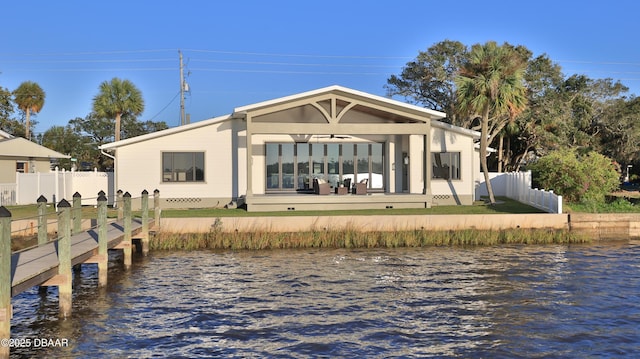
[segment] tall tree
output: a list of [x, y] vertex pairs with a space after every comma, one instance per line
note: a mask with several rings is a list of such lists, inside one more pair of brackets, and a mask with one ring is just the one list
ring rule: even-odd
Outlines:
[[[77, 160], [77, 163], [81, 165], [84, 162], [91, 161], [92, 157], [91, 151], [92, 147], [88, 140], [77, 133], [69, 125], [65, 127], [61, 126], [54, 126], [48, 129], [42, 136], [41, 144], [46, 147], [64, 154], [70, 155]], [[59, 159], [58, 164], [59, 168], [71, 169], [73, 164], [70, 159]], [[97, 146], [95, 150], [97, 153]]]
[[144, 102], [141, 92], [133, 83], [128, 80], [121, 80], [118, 78], [114, 78], [110, 81], [106, 81], [100, 84], [99, 89], [99, 94], [93, 99], [93, 111], [100, 117], [115, 118], [115, 141], [119, 141], [121, 137], [121, 122], [122, 116], [139, 116], [144, 110]]
[[30, 128], [31, 126], [30, 117], [31, 113], [38, 113], [44, 105], [45, 99], [45, 93], [37, 83], [30, 81], [26, 81], [21, 84], [13, 93], [17, 105], [19, 109], [25, 112], [26, 119], [25, 130], [25, 136], [29, 141], [31, 138]]
[[487, 163], [487, 147], [495, 135], [499, 133], [506, 124], [525, 109], [527, 100], [523, 77], [526, 66], [525, 58], [511, 46], [507, 44], [500, 46], [495, 42], [491, 41], [484, 44], [477, 44], [472, 46], [468, 60], [464, 62], [456, 79], [458, 103], [461, 111], [468, 113], [472, 117], [479, 117], [481, 122], [480, 160], [491, 205], [496, 203], [490, 181]]
[[[98, 148], [101, 145], [113, 141], [113, 135], [114, 119], [97, 116], [94, 112], [83, 118], [76, 118], [69, 121], [68, 127], [76, 134], [86, 141], [83, 148], [87, 150], [87, 157], [84, 157], [84, 161], [92, 164], [90, 165], [96, 167], [102, 171], [106, 171], [113, 168], [112, 160], [101, 154]], [[122, 116], [122, 127], [123, 139], [138, 136], [168, 128], [166, 122], [156, 122], [150, 121], [140, 122], [131, 116]]]
[[14, 111], [14, 104], [12, 100], [12, 96], [10, 91], [8, 89], [0, 87], [0, 122], [9, 121]]
[[640, 97], [632, 97], [629, 99], [617, 99], [608, 110], [606, 115], [600, 125], [602, 128], [602, 152], [622, 164], [628, 165], [640, 160]]
[[457, 41], [445, 40], [434, 45], [425, 51], [419, 53], [415, 60], [407, 63], [399, 76], [393, 75], [387, 80], [386, 90], [388, 96], [400, 95], [411, 102], [428, 108], [446, 113], [448, 121], [455, 125], [467, 127], [466, 118], [459, 118], [456, 106], [456, 89], [454, 81], [461, 66], [468, 54], [468, 47]]

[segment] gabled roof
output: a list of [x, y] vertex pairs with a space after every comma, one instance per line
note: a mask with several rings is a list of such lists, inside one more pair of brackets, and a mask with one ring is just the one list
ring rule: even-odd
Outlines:
[[419, 113], [429, 119], [441, 119], [445, 118], [446, 114], [441, 112], [432, 110], [384, 97], [367, 93], [336, 85], [327, 87], [288, 96], [235, 108], [234, 113], [250, 112], [256, 110], [267, 107], [271, 107], [279, 104], [298, 101], [307, 98], [311, 98], [330, 93], [341, 95], [346, 97], [355, 98], [368, 102], [375, 102], [385, 106], [398, 108], [405, 111]]
[[157, 138], [202, 127], [232, 119], [232, 115], [225, 115], [221, 116], [172, 128], [150, 133], [143, 135], [101, 145], [98, 149], [111, 149], [135, 143]]
[[441, 112], [428, 109], [422, 107], [383, 97], [355, 90], [340, 86], [335, 85], [319, 89], [248, 105], [235, 108], [233, 113], [185, 125], [130, 138], [116, 142], [109, 143], [98, 146], [102, 150], [108, 150], [144, 141], [190, 130], [233, 119], [242, 118], [242, 114], [264, 108], [278, 105], [283, 103], [300, 101], [306, 98], [311, 98], [333, 93], [347, 97], [360, 99], [365, 102], [374, 102], [386, 106], [417, 114], [426, 119], [430, 119], [433, 126], [475, 138], [479, 138], [480, 134], [479, 132], [466, 129], [448, 124], [437, 120], [445, 118], [446, 114]]
[[58, 152], [25, 139], [21, 137], [10, 137], [12, 138], [0, 139], [0, 157], [37, 158], [70, 158], [70, 156], [62, 154]]

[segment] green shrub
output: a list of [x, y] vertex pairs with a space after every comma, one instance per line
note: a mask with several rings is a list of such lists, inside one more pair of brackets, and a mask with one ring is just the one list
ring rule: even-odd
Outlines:
[[619, 177], [612, 160], [596, 152], [590, 152], [585, 155], [580, 155], [574, 150], [559, 150], [552, 152], [538, 160], [530, 166], [535, 183], [540, 187], [561, 195], [566, 201], [574, 203], [581, 203], [589, 207], [595, 207], [605, 201], [605, 196], [619, 186]]

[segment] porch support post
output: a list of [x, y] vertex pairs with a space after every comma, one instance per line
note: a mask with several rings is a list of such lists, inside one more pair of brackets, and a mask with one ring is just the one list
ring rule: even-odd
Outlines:
[[251, 115], [247, 114], [245, 115], [246, 125], [246, 165], [247, 183], [246, 196], [248, 201], [253, 194], [253, 185], [252, 181], [253, 175], [253, 144], [252, 140], [253, 132], [253, 128]]
[[425, 161], [424, 159], [425, 167], [425, 186], [426, 204], [426, 208], [431, 208], [433, 198], [431, 185], [432, 183], [432, 167], [433, 169], [431, 154], [431, 121], [427, 118], [427, 129], [426, 133], [424, 137], [424, 145]]
[[422, 149], [423, 155], [423, 179], [424, 177], [423, 186], [423, 194], [430, 194], [430, 185], [431, 167], [430, 169], [431, 162], [430, 158], [431, 158], [428, 146], [428, 136], [424, 134], [423, 139], [423, 151]]

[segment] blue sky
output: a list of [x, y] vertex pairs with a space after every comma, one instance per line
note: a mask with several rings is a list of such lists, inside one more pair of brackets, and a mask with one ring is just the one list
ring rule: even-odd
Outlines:
[[294, 1], [120, 1], [34, 1], [10, 1], [2, 5], [1, 17], [4, 36], [0, 48], [0, 86], [13, 90], [25, 81], [36, 81], [46, 93], [45, 106], [35, 119], [39, 122], [35, 132], [40, 133], [55, 125], [65, 126], [70, 119], [87, 116], [100, 82], [117, 77], [132, 81], [143, 93], [145, 110], [140, 120], [166, 121], [170, 127], [179, 126], [179, 48], [183, 53], [190, 91], [184, 104], [193, 122], [229, 113], [236, 107], [336, 84], [379, 95], [385, 95], [384, 86], [389, 75], [401, 73], [402, 66], [433, 44], [446, 39], [457, 40], [469, 46], [491, 40], [526, 46], [536, 55], [545, 54], [561, 65], [565, 74], [581, 73], [593, 78], [615, 78], [629, 87], [631, 94], [640, 94], [640, 51], [637, 22], [640, 2], [630, 0], [614, 1], [538, 1], [534, 2], [500, 1], [360, 1], [356, 0]]

